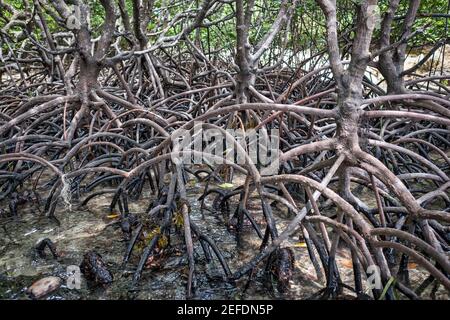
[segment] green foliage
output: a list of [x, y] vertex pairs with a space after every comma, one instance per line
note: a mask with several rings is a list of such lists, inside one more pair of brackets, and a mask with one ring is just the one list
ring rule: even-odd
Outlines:
[[[326, 31], [324, 17], [315, 0], [299, 1], [287, 33], [282, 30], [273, 43], [273, 47], [281, 47], [286, 36], [286, 47], [294, 52], [312, 47], [319, 49], [326, 49]], [[235, 12], [235, 3], [220, 4], [220, 8], [206, 18], [205, 22], [222, 21], [207, 28], [202, 27], [188, 36], [193, 40], [199, 40], [206, 53], [224, 50], [228, 53], [234, 52], [236, 37], [235, 19], [231, 18]], [[411, 40], [411, 46], [427, 43], [432, 44], [445, 37], [446, 19], [442, 17], [430, 17], [422, 14], [429, 13], [446, 13], [448, 9], [448, 0], [437, 0], [435, 1], [422, 1], [418, 17], [414, 25], [414, 31], [422, 27], [425, 31]], [[202, 0], [194, 1], [180, 0], [177, 4], [166, 8], [167, 1], [161, 0], [155, 0], [147, 31], [152, 34], [149, 39], [150, 43], [154, 42], [159, 36], [159, 32], [168, 27], [175, 17], [183, 12], [195, 13], [195, 9], [202, 4]], [[252, 25], [250, 29], [249, 39], [252, 44], [258, 43], [270, 29], [277, 15], [280, 5], [280, 1], [265, 0], [256, 0], [253, 15]], [[340, 34], [349, 33], [349, 38], [353, 36], [351, 31], [356, 20], [355, 7], [360, 1], [343, 0], [338, 2], [338, 8], [337, 15]], [[105, 12], [99, 0], [88, 0], [91, 13], [90, 19], [91, 31], [94, 38], [101, 35]], [[397, 16], [394, 21], [392, 39], [400, 39], [403, 21], [401, 17], [405, 15], [408, 9], [409, 1], [401, 1]], [[46, 6], [44, 10], [44, 15], [51, 33], [67, 31], [63, 22], [55, 20], [51, 13], [51, 6]], [[7, 5], [11, 5], [14, 9], [30, 13], [34, 12], [32, 1], [20, 0], [3, 0]], [[179, 33], [189, 20], [181, 19], [167, 30], [166, 35], [173, 36]], [[0, 13], [0, 28], [4, 27], [11, 18], [11, 13], [3, 9]], [[381, 18], [388, 8], [388, 0], [380, 0], [378, 4]], [[132, 0], [125, 0], [125, 8], [132, 20], [133, 14]], [[33, 36], [40, 41], [44, 41], [42, 31], [38, 28], [32, 28]], [[21, 26], [15, 26], [7, 31], [13, 37], [22, 31]], [[379, 27], [375, 32], [375, 40], [379, 35]], [[126, 41], [120, 41], [124, 46], [128, 45]], [[7, 50], [3, 44], [2, 49]]]
[[383, 289], [383, 290], [380, 296], [379, 300], [384, 300], [388, 290], [389, 290], [389, 288], [394, 286], [396, 281], [397, 280], [393, 277], [390, 277], [390, 278]]

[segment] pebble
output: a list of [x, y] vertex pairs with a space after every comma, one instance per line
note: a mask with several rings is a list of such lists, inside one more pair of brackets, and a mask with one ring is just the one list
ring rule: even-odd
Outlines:
[[58, 277], [53, 276], [49, 276], [41, 279], [35, 282], [27, 289], [27, 293], [34, 299], [38, 299], [54, 291], [60, 287], [62, 282], [62, 279]]

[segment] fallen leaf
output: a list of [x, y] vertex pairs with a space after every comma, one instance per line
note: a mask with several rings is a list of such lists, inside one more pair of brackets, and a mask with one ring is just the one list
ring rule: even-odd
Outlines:
[[110, 214], [112, 215], [108, 215], [107, 218], [111, 219], [115, 219], [121, 216], [119, 215], [121, 214]]
[[419, 266], [415, 263], [411, 262], [409, 263], [408, 264], [408, 269], [417, 269], [417, 266]]
[[229, 183], [222, 183], [224, 184], [220, 184], [219, 187], [223, 189], [231, 189], [235, 186], [233, 184]]
[[353, 263], [351, 259], [342, 259], [340, 260], [342, 265], [343, 265], [343, 267], [351, 269], [352, 267], [353, 269]]
[[307, 246], [305, 242], [301, 242], [294, 244], [294, 247], [306, 248]]

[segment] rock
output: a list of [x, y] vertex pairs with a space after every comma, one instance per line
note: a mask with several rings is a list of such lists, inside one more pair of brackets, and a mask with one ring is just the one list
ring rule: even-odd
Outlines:
[[34, 299], [38, 299], [56, 290], [61, 286], [62, 280], [61, 278], [53, 276], [49, 276], [41, 279], [35, 282], [27, 289], [27, 293]]

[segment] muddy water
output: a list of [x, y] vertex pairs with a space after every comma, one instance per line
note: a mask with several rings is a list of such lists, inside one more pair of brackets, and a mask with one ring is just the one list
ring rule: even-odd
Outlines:
[[[19, 217], [0, 220], [0, 299], [29, 299], [26, 290], [32, 283], [46, 276], [58, 276], [63, 278], [63, 285], [43, 299], [184, 299], [187, 276], [187, 259], [183, 249], [183, 239], [181, 234], [174, 234], [171, 238], [171, 245], [175, 250], [161, 258], [143, 272], [140, 282], [136, 285], [132, 285], [132, 277], [139, 258], [139, 250], [132, 256], [127, 266], [122, 266], [122, 261], [127, 245], [117, 221], [109, 212], [110, 197], [106, 196], [95, 197], [85, 208], [79, 208], [75, 205], [70, 209], [60, 205], [56, 213], [61, 225], [39, 216], [32, 202], [19, 208]], [[223, 271], [217, 259], [207, 263], [200, 245], [195, 240], [196, 278], [196, 299], [269, 299], [273, 298], [294, 299], [305, 299], [325, 286], [317, 278], [300, 234], [296, 234], [282, 245], [293, 248], [295, 256], [295, 269], [290, 288], [287, 293], [281, 295], [270, 290], [260, 271], [244, 294], [243, 290], [247, 281], [243, 279], [235, 283], [223, 282]], [[242, 246], [237, 247], [235, 235], [225, 227], [224, 218], [212, 209], [212, 197], [205, 201], [206, 209], [201, 214], [199, 198], [200, 185], [188, 183], [188, 194], [191, 207], [191, 217], [201, 230], [215, 241], [233, 272], [255, 255], [258, 251], [260, 240], [250, 228], [245, 233]], [[84, 253], [93, 249], [101, 255], [114, 276], [114, 281], [111, 285], [104, 287], [95, 286], [82, 276], [80, 289], [70, 289], [64, 280], [67, 279], [67, 267], [80, 264]], [[344, 282], [352, 285], [353, 278], [350, 254], [345, 248], [340, 248], [337, 262]], [[44, 238], [50, 238], [55, 244], [61, 256], [56, 260], [49, 254], [44, 258], [38, 257], [34, 249], [37, 242]], [[153, 195], [145, 194], [139, 202], [130, 203], [130, 211], [138, 215], [143, 215]], [[282, 230], [291, 219], [283, 209], [274, 207], [278, 227]], [[262, 222], [259, 200], [255, 197], [250, 199], [249, 210], [258, 222]], [[417, 282], [427, 276], [412, 264], [410, 273], [412, 280]], [[348, 298], [351, 298], [351, 292], [345, 290]], [[447, 298], [438, 291], [438, 297]]]

